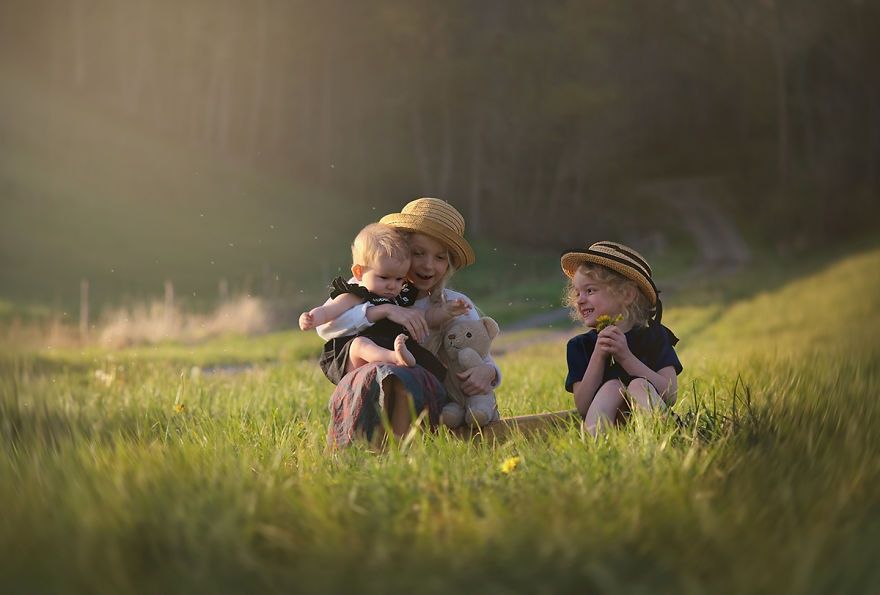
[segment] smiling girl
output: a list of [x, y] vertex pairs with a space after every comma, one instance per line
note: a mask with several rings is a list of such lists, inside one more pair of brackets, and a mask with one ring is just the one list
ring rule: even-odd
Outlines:
[[567, 390], [573, 393], [575, 404], [584, 421], [584, 429], [595, 436], [614, 420], [622, 421], [623, 416], [633, 405], [646, 409], [664, 408], [674, 403], [677, 395], [677, 376], [683, 368], [673, 348], [679, 339], [661, 323], [662, 307], [649, 265], [641, 254], [622, 244], [604, 241], [583, 249], [566, 251], [561, 258], [562, 269], [570, 279], [567, 302], [574, 316], [592, 330], [571, 339], [567, 346], [568, 373], [565, 384]]

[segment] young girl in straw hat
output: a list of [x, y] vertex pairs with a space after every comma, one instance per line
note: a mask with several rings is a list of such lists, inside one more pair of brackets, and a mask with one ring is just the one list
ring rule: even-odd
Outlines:
[[[474, 252], [464, 236], [465, 220], [456, 209], [444, 201], [433, 198], [420, 198], [409, 203], [399, 212], [384, 216], [379, 222], [392, 226], [407, 236], [411, 252], [411, 264], [407, 277], [417, 291], [414, 306], [406, 308], [391, 304], [375, 305], [364, 303], [348, 310], [332, 321], [317, 328], [319, 335], [326, 340], [358, 332], [385, 318], [402, 325], [418, 342], [428, 343], [447, 322], [456, 316], [478, 321], [479, 317], [473, 302], [465, 295], [445, 287], [455, 271], [476, 262]], [[447, 399], [442, 384], [419, 366], [408, 368], [386, 364], [368, 364], [339, 379], [330, 403], [332, 418], [329, 431], [329, 443], [338, 446], [348, 444], [357, 434], [372, 439], [385, 415], [394, 433], [399, 436], [406, 432], [412, 420], [411, 413], [427, 412], [427, 419], [432, 426], [438, 423]], [[463, 390], [470, 395], [486, 394], [500, 382], [500, 372], [491, 357], [487, 357], [483, 365], [470, 369], [461, 375]]]
[[645, 409], [664, 408], [675, 403], [677, 392], [677, 376], [683, 369], [673, 347], [679, 341], [670, 330], [661, 324], [662, 308], [649, 264], [638, 252], [621, 244], [603, 241], [595, 243], [588, 248], [567, 251], [561, 257], [561, 267], [570, 280], [567, 301], [574, 317], [583, 321], [590, 331], [572, 338], [567, 345], [568, 374], [565, 383], [566, 390], [573, 393], [576, 406], [584, 421], [584, 429], [595, 436], [634, 404]]

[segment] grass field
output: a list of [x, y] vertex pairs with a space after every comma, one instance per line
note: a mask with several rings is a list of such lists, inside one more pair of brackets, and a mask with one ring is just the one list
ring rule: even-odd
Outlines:
[[[880, 275], [880, 250], [873, 248], [828, 261], [813, 261], [809, 271], [785, 281], [749, 276], [729, 280], [722, 295], [670, 303], [664, 320], [682, 339], [679, 352], [685, 367], [677, 406], [685, 427], [644, 415], [595, 443], [572, 426], [532, 440], [517, 435], [497, 444], [473, 444], [440, 434], [418, 434], [378, 455], [361, 446], [333, 454], [325, 452], [326, 402], [331, 388], [313, 362], [320, 344], [311, 334], [283, 333], [250, 340], [230, 338], [197, 346], [164, 345], [114, 352], [57, 350], [26, 352], [7, 344], [0, 357], [0, 586], [4, 592], [369, 592], [550, 592], [585, 590], [643, 593], [780, 593], [876, 592], [880, 587], [880, 569], [873, 558], [880, 543], [880, 402]], [[537, 344], [498, 358], [505, 379], [497, 394], [505, 416], [570, 408], [570, 396], [563, 392], [564, 341]], [[501, 472], [501, 464], [514, 456], [521, 462], [511, 473]]]

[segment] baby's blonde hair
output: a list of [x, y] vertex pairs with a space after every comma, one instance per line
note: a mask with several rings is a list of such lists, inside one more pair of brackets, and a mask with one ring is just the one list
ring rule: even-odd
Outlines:
[[388, 257], [398, 261], [403, 261], [411, 259], [411, 253], [407, 240], [394, 227], [379, 223], [373, 223], [363, 228], [354, 239], [351, 247], [353, 264], [365, 267], [374, 267], [379, 257]]
[[[651, 310], [650, 301], [635, 282], [629, 279], [607, 267], [592, 263], [584, 263], [579, 265], [577, 271], [590, 278], [597, 283], [606, 287], [611, 295], [622, 304], [625, 300], [627, 287], [635, 291], [635, 299], [628, 305], [623, 307], [623, 315], [626, 320], [632, 322], [633, 326], [648, 326]], [[564, 305], [569, 308], [571, 317], [577, 321], [581, 321], [577, 305], [578, 296], [574, 284], [574, 279], [570, 278], [563, 299]]]

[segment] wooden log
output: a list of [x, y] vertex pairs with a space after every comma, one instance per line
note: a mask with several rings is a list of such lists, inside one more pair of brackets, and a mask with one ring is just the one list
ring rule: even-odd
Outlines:
[[515, 433], [520, 433], [527, 436], [538, 434], [567, 424], [580, 418], [576, 409], [540, 414], [525, 415], [503, 418], [478, 429], [464, 426], [452, 431], [454, 434], [462, 438], [481, 440], [499, 440]]

